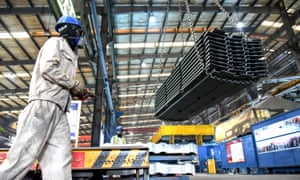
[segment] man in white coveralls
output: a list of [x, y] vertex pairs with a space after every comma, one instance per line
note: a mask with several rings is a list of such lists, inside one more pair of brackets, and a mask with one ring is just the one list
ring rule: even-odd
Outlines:
[[7, 157], [0, 167], [0, 180], [17, 180], [21, 179], [26, 175], [34, 161], [38, 159], [42, 172], [43, 180], [72, 180], [71, 166], [72, 158], [72, 151], [69, 127], [66, 112], [68, 111], [71, 100], [71, 95], [81, 98], [86, 97], [89, 93], [88, 89], [79, 87], [79, 82], [74, 79], [76, 74], [77, 64], [77, 49], [82, 43], [82, 26], [79, 20], [71, 16], [62, 16], [57, 22], [54, 29], [59, 33], [60, 37], [52, 37], [47, 40], [39, 52], [33, 72], [29, 90], [29, 102], [22, 113], [20, 113], [18, 120], [17, 132], [15, 140], [7, 155]]

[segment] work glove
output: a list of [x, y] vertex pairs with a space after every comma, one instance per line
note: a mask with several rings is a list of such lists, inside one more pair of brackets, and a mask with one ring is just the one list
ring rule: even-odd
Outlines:
[[89, 97], [93, 97], [94, 96], [90, 89], [88, 88], [83, 88], [79, 87], [79, 83], [76, 83], [74, 87], [70, 89], [70, 94], [71, 92], [72, 97], [76, 97], [80, 100], [84, 101], [85, 100]]

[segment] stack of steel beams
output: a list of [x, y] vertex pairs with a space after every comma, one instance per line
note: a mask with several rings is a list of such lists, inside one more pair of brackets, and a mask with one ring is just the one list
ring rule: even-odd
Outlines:
[[160, 110], [167, 102], [167, 95], [166, 84], [164, 84], [166, 83], [162, 84], [160, 88], [157, 90], [155, 98], [155, 104], [156, 110]]
[[195, 166], [199, 164], [198, 146], [192, 143], [186, 144], [170, 144], [162, 143], [156, 144], [152, 143], [148, 143], [149, 151], [149, 158], [150, 166], [149, 170], [151, 178], [160, 175], [172, 177], [175, 175], [195, 175]]
[[161, 119], [168, 120], [184, 120], [219, 102], [224, 98], [233, 94], [239, 91], [267, 75], [267, 67], [266, 62], [260, 59], [264, 56], [262, 44], [260, 40], [250, 40], [246, 39], [242, 36], [229, 36], [222, 31], [204, 32], [196, 42], [194, 46], [185, 54], [181, 61], [161, 87], [156, 93], [155, 116]]
[[263, 62], [261, 59], [264, 55], [263, 48], [260, 40], [254, 40], [250, 41], [246, 41], [244, 47], [245, 45], [245, 54], [246, 60], [245, 65], [247, 68], [247, 72], [252, 74], [253, 78], [256, 79], [267, 76], [267, 65], [264, 60]]
[[227, 51], [226, 40], [227, 37], [225, 33], [213, 32], [207, 32], [203, 34], [201, 38], [203, 39], [202, 44], [198, 44], [199, 50], [201, 53], [201, 58], [205, 60], [206, 71], [213, 73], [219, 72], [226, 73], [229, 71], [227, 70], [231, 68], [230, 66], [229, 59]]

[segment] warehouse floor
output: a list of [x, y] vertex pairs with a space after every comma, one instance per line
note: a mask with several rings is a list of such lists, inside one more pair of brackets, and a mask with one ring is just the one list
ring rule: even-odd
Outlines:
[[279, 175], [281, 174], [267, 175], [238, 175], [220, 174], [213, 175], [205, 174], [197, 174], [194, 176], [189, 176], [189, 179], [192, 180], [300, 180], [300, 174], [294, 175], [285, 174]]
[[[156, 177], [151, 176], [149, 180], [300, 180], [300, 174], [293, 174], [295, 175], [288, 174], [284, 174], [264, 175], [241, 175], [217, 174], [213, 175], [207, 174], [197, 174], [194, 176], [154, 176]], [[135, 177], [127, 178], [122, 177], [124, 178], [113, 178], [113, 180], [135, 180], [137, 179]], [[140, 176], [140, 180], [144, 180], [144, 178]], [[106, 178], [108, 179], [104, 178], [104, 180], [112, 180], [108, 178]]]

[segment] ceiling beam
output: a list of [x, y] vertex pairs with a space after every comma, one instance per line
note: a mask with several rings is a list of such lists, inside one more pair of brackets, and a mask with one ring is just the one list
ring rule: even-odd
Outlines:
[[[116, 57], [117, 61], [128, 61], [136, 59], [145, 59], [164, 58], [177, 58], [183, 56], [183, 53], [172, 53], [170, 54], [151, 54], [133, 55], [117, 55]], [[6, 66], [23, 65], [33, 65], [35, 64], [35, 60], [33, 59], [29, 59], [27, 60], [14, 60], [4, 61], [0, 61], [0, 66]], [[86, 62], [93, 61], [91, 58], [87, 57], [82, 57], [78, 59], [80, 64], [80, 62]]]
[[[114, 14], [134, 12], [145, 12], [162, 11], [166, 11], [166, 5], [160, 6], [149, 6], [148, 4], [144, 4], [144, 6], [140, 5], [141, 6], [134, 6], [128, 5], [116, 6], [116, 5], [111, 8], [114, 10], [112, 10]], [[278, 14], [280, 13], [278, 8], [274, 7], [249, 7], [229, 6], [224, 6], [224, 9], [229, 12], [236, 12], [253, 13], [274, 14]], [[190, 7], [190, 11], [195, 12], [220, 12], [220, 9], [216, 6], [204, 6], [201, 4], [193, 5], [195, 4], [190, 4], [189, 9]], [[174, 4], [173, 6], [169, 6], [169, 11], [179, 11], [179, 9], [184, 12], [185, 12], [186, 7], [184, 5], [178, 6], [178, 4]]]
[[[13, 8], [0, 8], [0, 15], [9, 15], [13, 14], [16, 15], [37, 14], [53, 14], [53, 13], [50, 7], [17, 7]], [[121, 6], [113, 6], [112, 8], [113, 14], [127, 13], [131, 12], [133, 13], [138, 12], [159, 11], [166, 11], [166, 6], [153, 6], [149, 7], [145, 5], [146, 6], [130, 6], [123, 5]], [[224, 6], [225, 9], [229, 12], [236, 12], [253, 13], [274, 14], [278, 14], [281, 12], [277, 9], [279, 8], [271, 7], [242, 7], [234, 6], [236, 7], [228, 6]], [[204, 8], [201, 4], [197, 5], [190, 5], [190, 10], [193, 12], [219, 12], [220, 10], [217, 6], [213, 6], [209, 7], [205, 6]], [[104, 9], [103, 5], [97, 5], [97, 13], [101, 15], [104, 11]], [[179, 9], [178, 4], [175, 5], [177, 6], [171, 6], [169, 7], [169, 11], [178, 11]], [[185, 11], [185, 7], [181, 5], [181, 11]]]
[[[33, 64], [31, 65], [35, 64], [35, 60], [33, 59], [25, 59], [23, 60], [14, 60], [4, 61], [0, 61], [0, 66], [6, 66], [21, 65], [29, 65]], [[88, 62], [93, 60], [89, 57], [79, 57], [78, 59], [80, 64], [80, 62]]]
[[[52, 9], [48, 6], [44, 7], [16, 7], [10, 8], [4, 7], [6, 8], [0, 8], [0, 15], [21, 15], [36, 14], [34, 15], [43, 14], [53, 14], [53, 13]], [[99, 4], [96, 9], [98, 14], [103, 14], [104, 10], [103, 6], [99, 6]]]
[[295, 37], [291, 39], [284, 44], [279, 48], [277, 49], [273, 52], [272, 53], [271, 55], [267, 57], [267, 62], [269, 62], [285, 51], [287, 50], [296, 43], [300, 40], [300, 33], [298, 33], [294, 36]]
[[163, 83], [167, 77], [166, 78], [159, 77], [157, 78], [158, 80], [141, 81], [129, 82], [128, 81], [126, 82], [119, 81], [119, 80], [115, 82], [117, 83], [119, 88], [122, 87], [130, 86], [135, 85], [142, 85], [153, 84], [157, 84], [159, 85]]
[[24, 7], [10, 8], [4, 7], [6, 8], [0, 8], [0, 15], [19, 15], [36, 14], [52, 14], [52, 11], [50, 7]]
[[141, 128], [124, 128], [124, 131], [136, 133], [151, 132], [155, 132], [160, 128], [158, 127], [147, 127], [149, 128], [143, 127], [139, 127]]
[[[151, 54], [131, 55], [116, 55], [116, 60], [119, 61], [128, 61], [136, 59], [146, 59], [165, 58], [176, 58], [181, 57], [185, 54], [181, 53], [172, 53], [168, 54]], [[286, 38], [282, 37], [278, 37], [279, 34], [277, 34], [281, 32], [285, 29], [284, 28], [280, 28], [279, 30], [272, 35], [271, 36], [259, 34], [252, 34], [251, 37], [256, 38], [261, 38], [266, 39], [267, 43], [265, 43], [265, 45], [269, 43], [269, 41], [275, 40], [276, 39], [278, 41], [286, 41]], [[0, 61], [0, 66], [4, 66], [23, 65], [28, 65], [36, 63], [34, 59], [29, 59], [27, 60], [18, 60], [4, 61]], [[89, 57], [80, 57], [79, 60], [79, 62], [83, 62], [94, 61]], [[270, 40], [267, 39], [269, 37]]]
[[30, 90], [28, 88], [20, 89], [22, 88], [17, 88], [15, 89], [1, 89], [0, 91], [0, 95], [11, 94], [26, 93]]
[[[1, 112], [8, 111], [20, 111], [24, 109], [26, 107], [24, 106], [14, 106], [12, 107], [0, 107], [1, 108]], [[86, 116], [88, 117], [92, 114], [88, 113], [81, 113], [80, 116]], [[83, 107], [85, 105], [94, 104], [90, 102], [85, 102], [87, 103], [84, 103], [80, 106]], [[0, 117], [2, 117], [4, 116], [0, 114]]]
[[26, 65], [35, 64], [35, 60], [31, 59], [27, 60], [14, 60], [4, 61], [0, 61], [0, 66], [6, 66], [21, 65]]
[[[163, 28], [165, 29], [157, 28], [150, 28], [146, 29], [142, 28], [143, 29], [117, 29], [113, 30], [114, 35], [120, 35], [139, 34], [146, 34], [144, 33], [151, 34], [172, 33], [190, 33], [192, 32], [190, 28]], [[194, 27], [193, 30], [193, 32], [198, 33], [202, 33], [208, 31], [212, 31], [216, 29], [221, 29], [220, 27], [208, 27], [210, 28], [204, 27]], [[230, 28], [222, 28], [222, 29], [223, 30], [226, 32], [231, 32], [229, 33], [236, 32], [241, 32], [241, 30], [241, 29], [237, 28], [232, 28], [228, 27]], [[251, 27], [246, 27], [242, 29], [242, 31], [245, 32], [254, 32], [255, 30], [255, 28]]]
[[142, 54], [138, 55], [140, 54], [134, 55], [116, 55], [116, 58], [117, 62], [120, 61], [128, 61], [136, 59], [147, 59], [164, 58], [176, 58], [181, 57], [185, 54], [181, 53], [171, 53], [169, 54]]

